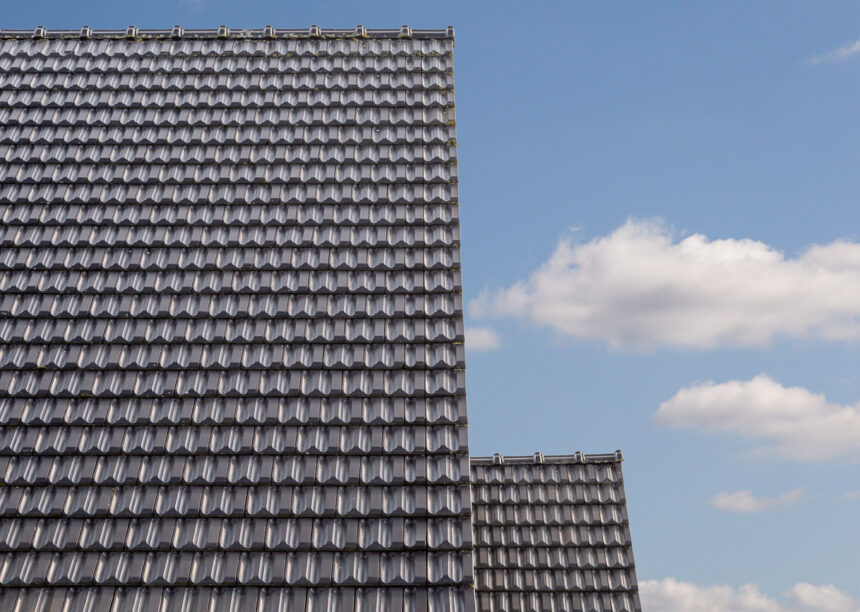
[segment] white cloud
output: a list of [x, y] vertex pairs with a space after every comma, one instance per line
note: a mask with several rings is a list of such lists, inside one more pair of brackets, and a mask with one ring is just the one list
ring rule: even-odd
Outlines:
[[744, 490], [731, 493], [721, 492], [708, 501], [714, 507], [728, 512], [741, 513], [758, 513], [773, 509], [779, 506], [793, 504], [800, 500], [804, 492], [803, 488], [798, 488], [774, 497], [757, 497], [749, 490]]
[[655, 612], [859, 612], [858, 602], [832, 585], [816, 586], [799, 582], [786, 592], [781, 601], [765, 596], [755, 584], [747, 584], [736, 589], [725, 585], [706, 587], [670, 578], [661, 581], [647, 580], [640, 583], [640, 594], [644, 609]]
[[467, 327], [464, 332], [466, 349], [479, 352], [494, 350], [499, 349], [502, 343], [501, 336], [492, 329], [484, 327]]
[[809, 59], [809, 63], [815, 65], [827, 62], [841, 61], [860, 53], [860, 40], [857, 41], [822, 54], [816, 55]]
[[797, 583], [786, 594], [791, 610], [838, 612], [857, 612], [860, 608], [860, 603], [850, 596], [840, 591], [833, 585], [816, 586], [806, 583]]
[[664, 225], [656, 221], [630, 220], [610, 234], [584, 243], [562, 240], [547, 262], [525, 279], [505, 289], [484, 293], [469, 305], [473, 317], [516, 316], [549, 326], [568, 337], [603, 340], [617, 347], [657, 347], [707, 348], [717, 346], [763, 346], [780, 337], [805, 337], [829, 340], [860, 340], [860, 244], [844, 241], [811, 247], [797, 257], [786, 257], [768, 244], [748, 239], [711, 240], [699, 233], [676, 241]]
[[672, 578], [668, 578], [661, 581], [649, 580], [640, 583], [640, 595], [644, 609], [656, 612], [780, 612], [781, 608], [778, 603], [764, 596], [757, 586], [750, 584], [742, 586], [736, 590], [728, 586], [701, 587], [692, 583], [679, 581]]
[[854, 458], [860, 455], [860, 408], [857, 404], [849, 406], [830, 402], [821, 394], [815, 394], [801, 387], [785, 387], [765, 375], [760, 375], [749, 381], [707, 382], [680, 389], [672, 398], [661, 404], [655, 415], [655, 421], [663, 425], [709, 432], [729, 433], [764, 442], [755, 452], [779, 455], [783, 458], [799, 460], [823, 460], [838, 457]]

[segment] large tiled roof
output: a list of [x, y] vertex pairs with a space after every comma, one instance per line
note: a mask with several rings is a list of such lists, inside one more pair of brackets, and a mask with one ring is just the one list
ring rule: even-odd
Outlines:
[[468, 610], [473, 608], [469, 476], [464, 387], [451, 31], [387, 30], [95, 31], [74, 31], [0, 31], [0, 542], [0, 607], [25, 610]]
[[476, 590], [479, 610], [489, 612], [539, 612], [550, 610], [561, 612], [637, 612], [641, 610], [636, 579], [621, 467], [621, 456], [620, 452], [609, 455], [591, 455], [545, 456], [539, 453], [528, 457], [504, 457], [472, 458], [472, 478]]

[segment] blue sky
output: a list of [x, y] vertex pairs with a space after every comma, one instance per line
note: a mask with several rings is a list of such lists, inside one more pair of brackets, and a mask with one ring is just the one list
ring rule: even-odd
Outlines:
[[860, 483], [859, 472], [860, 332], [860, 171], [860, 47], [860, 9], [851, 2], [422, 2], [299, 2], [201, 0], [173, 2], [4, 2], [2, 28], [215, 26], [347, 27], [454, 26], [463, 264], [467, 325], [487, 330], [469, 345], [467, 377], [472, 454], [513, 454], [622, 451], [638, 574], [652, 609], [746, 610], [860, 610]]

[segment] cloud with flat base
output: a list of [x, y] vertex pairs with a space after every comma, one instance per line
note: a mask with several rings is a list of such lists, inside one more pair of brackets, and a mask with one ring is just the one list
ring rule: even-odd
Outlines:
[[474, 318], [515, 317], [554, 329], [559, 335], [577, 339], [597, 339], [617, 348], [655, 348], [708, 349], [718, 347], [763, 347], [780, 338], [809, 338], [830, 341], [860, 341], [860, 244], [843, 240], [810, 247], [792, 258], [765, 243], [749, 239], [712, 239], [697, 233], [678, 240], [661, 220], [630, 220], [608, 235], [583, 242], [562, 239], [548, 260], [528, 277], [506, 288], [485, 291], [468, 306]]
[[659, 612], [860, 612], [860, 602], [832, 585], [818, 586], [803, 582], [793, 585], [779, 600], [765, 596], [756, 584], [748, 584], [735, 588], [726, 585], [712, 586], [702, 586], [672, 578], [661, 580], [647, 580], [640, 583], [640, 595], [644, 609]]
[[713, 507], [727, 512], [748, 514], [761, 513], [782, 506], [794, 504], [802, 498], [804, 493], [804, 488], [798, 488], [777, 496], [771, 497], [755, 496], [751, 490], [743, 490], [730, 493], [721, 492], [708, 501]]
[[705, 433], [733, 434], [759, 443], [753, 452], [760, 455], [772, 455], [785, 459], [803, 461], [818, 461], [838, 458], [851, 459], [860, 458], [860, 406], [840, 404], [828, 401], [824, 395], [815, 393], [801, 387], [787, 387], [762, 374], [748, 381], [735, 380], [719, 383], [709, 381], [682, 388], [672, 397], [661, 404], [654, 416], [655, 422], [663, 426], [695, 430]]

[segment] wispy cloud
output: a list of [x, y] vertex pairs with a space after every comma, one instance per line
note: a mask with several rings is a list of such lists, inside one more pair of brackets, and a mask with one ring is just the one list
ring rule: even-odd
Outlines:
[[681, 389], [671, 398], [660, 405], [654, 417], [658, 424], [679, 428], [696, 429], [703, 432], [729, 433], [764, 442], [755, 452], [763, 454], [774, 454], [786, 459], [812, 461], [841, 457], [855, 459], [860, 456], [860, 406], [830, 403], [823, 394], [817, 394], [801, 387], [785, 387], [765, 375], [760, 375], [748, 381], [706, 382]]
[[778, 507], [795, 503], [801, 499], [804, 493], [804, 488], [798, 488], [774, 497], [756, 497], [751, 490], [744, 490], [730, 493], [722, 492], [713, 497], [709, 502], [715, 508], [729, 512], [746, 514], [759, 513], [774, 509]]
[[781, 336], [846, 341], [860, 341], [860, 244], [841, 240], [809, 248], [797, 257], [787, 257], [768, 244], [749, 239], [710, 239], [698, 233], [677, 241], [670, 230], [658, 220], [630, 220], [609, 235], [580, 244], [564, 239], [547, 261], [528, 278], [504, 289], [486, 292], [469, 305], [472, 317], [520, 317], [552, 328], [567, 337], [604, 340], [614, 347], [643, 348], [664, 346], [701, 349], [722, 346], [765, 346]]
[[502, 342], [501, 336], [495, 331], [486, 327], [467, 327], [464, 332], [465, 338], [465, 348], [470, 351], [481, 352], [495, 350], [501, 348]]
[[199, 13], [209, 4], [210, 0], [181, 0], [180, 5], [186, 6], [191, 13]]
[[808, 64], [815, 65], [827, 62], [834, 62], [844, 60], [860, 53], [860, 40], [851, 43], [822, 54], [815, 55], [808, 60]]
[[765, 596], [756, 584], [748, 584], [735, 588], [726, 585], [703, 586], [670, 578], [662, 580], [647, 580], [640, 583], [640, 594], [644, 609], [662, 612], [860, 612], [860, 602], [831, 585], [814, 585], [807, 583], [797, 583], [784, 593], [780, 600]]

